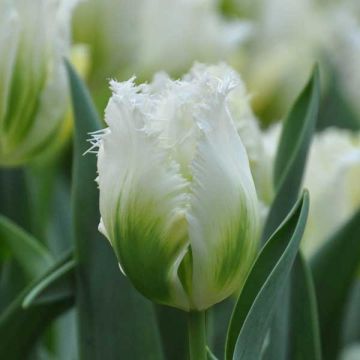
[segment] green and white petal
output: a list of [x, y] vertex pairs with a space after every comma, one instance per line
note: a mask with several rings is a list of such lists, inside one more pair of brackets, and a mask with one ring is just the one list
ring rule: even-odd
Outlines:
[[102, 228], [114, 248], [122, 268], [137, 289], [147, 297], [157, 302], [178, 307], [185, 310], [189, 309], [188, 300], [177, 275], [179, 265], [186, 251], [188, 244], [187, 226], [185, 217], [187, 198], [186, 190], [189, 183], [180, 175], [178, 165], [170, 159], [165, 149], [160, 147], [157, 134], [148, 131], [147, 124], [153, 104], [153, 99], [151, 95], [139, 92], [131, 80], [121, 84], [112, 83], [114, 93], [107, 107], [105, 118], [110, 128], [102, 137], [98, 155], [98, 180], [100, 191], [100, 210], [102, 218]]
[[205, 309], [229, 296], [240, 287], [256, 253], [258, 233], [258, 201], [249, 166], [249, 161], [244, 147], [237, 133], [226, 104], [226, 94], [219, 86], [218, 98], [214, 97], [210, 107], [205, 109], [199, 122], [202, 133], [195, 158], [192, 165], [193, 174], [191, 206], [188, 217], [189, 227], [189, 233], [193, 260], [191, 296], [194, 308], [199, 310]]
[[[70, 28], [70, 17], [77, 0], [0, 0], [0, 7], [6, 10], [1, 9], [0, 18], [4, 13], [6, 29], [0, 33], [0, 46], [1, 54], [5, 54], [0, 61], [0, 87], [1, 91], [0, 110], [1, 138], [0, 161], [1, 165], [18, 165], [33, 158], [54, 142], [62, 126], [62, 121], [68, 106], [68, 91], [66, 75], [63, 62], [63, 58], [69, 50], [70, 44], [69, 34]], [[1, 74], [6, 68], [7, 74], [6, 78]], [[13, 24], [6, 24], [10, 20]]]
[[0, 54], [2, 54], [0, 57], [0, 130], [3, 126], [3, 118], [6, 114], [8, 103], [8, 96], [13, 72], [14, 64], [18, 46], [20, 25], [18, 14], [8, 0], [0, 0]]

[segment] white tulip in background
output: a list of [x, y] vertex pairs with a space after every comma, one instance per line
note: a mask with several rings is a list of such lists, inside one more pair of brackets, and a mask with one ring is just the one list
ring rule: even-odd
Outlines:
[[101, 82], [110, 76], [120, 75], [127, 76], [135, 73], [138, 77], [151, 78], [154, 72], [162, 70], [178, 76], [187, 71], [195, 61], [211, 62], [225, 59], [235, 52], [240, 44], [248, 35], [251, 27], [245, 22], [225, 20], [218, 11], [216, 0], [90, 0], [80, 4], [76, 12], [74, 26], [76, 39], [89, 43], [93, 53], [93, 71], [97, 73], [102, 65]]
[[331, 53], [334, 64], [339, 73], [340, 80], [340, 84], [349, 103], [360, 117], [360, 105], [359, 101], [360, 95], [360, 6], [358, 1], [347, 1], [341, 6], [334, 6], [329, 16], [330, 20], [333, 24], [332, 31]]
[[251, 21], [253, 32], [247, 46], [240, 55], [242, 61], [239, 68], [244, 77], [253, 96], [253, 105], [256, 111], [267, 117], [267, 120], [277, 120], [285, 114], [294, 100], [305, 78], [307, 78], [315, 62], [321, 63], [322, 81], [323, 88], [327, 86], [330, 72], [334, 70], [339, 74], [341, 90], [354, 107], [360, 112], [358, 103], [360, 84], [360, 21], [360, 9], [358, 0], [329, 1], [309, 0], [256, 0], [252, 1], [238, 0], [237, 3], [244, 20]]
[[64, 0], [54, 1], [36, 0], [32, 1], [22, 0], [0, 0], [0, 132], [1, 136], [0, 145], [0, 165], [18, 165], [33, 158], [58, 141], [65, 129], [63, 119], [68, 106], [68, 92], [66, 76], [62, 57], [69, 51], [69, 33], [70, 17], [75, 1]]
[[138, 44], [136, 50], [137, 54], [135, 64], [135, 68], [141, 73], [151, 73], [155, 71], [164, 70], [177, 75], [187, 71], [195, 61], [212, 62], [228, 58], [238, 47], [241, 42], [249, 35], [250, 29], [249, 24], [238, 21], [225, 21], [218, 12], [216, 0], [178, 0], [174, 1], [162, 0], [145, 1], [140, 9], [138, 31]]
[[[313, 254], [339, 227], [345, 223], [360, 206], [360, 189], [359, 185], [360, 173], [360, 134], [335, 128], [329, 128], [315, 136], [310, 151], [305, 174], [304, 185], [310, 192], [310, 210], [307, 225], [302, 244], [305, 251], [308, 255]], [[265, 147], [269, 162], [273, 162], [282, 126], [278, 124], [269, 129], [264, 136]]]
[[95, 134], [95, 145], [99, 145], [98, 158], [98, 179], [100, 194], [101, 230], [112, 244], [122, 269], [139, 291], [152, 300], [187, 310], [203, 310], [231, 295], [241, 284], [257, 251], [259, 222], [258, 201], [246, 151], [231, 114], [229, 103], [232, 91], [242, 87], [241, 81], [235, 72], [224, 65], [209, 68], [201, 65], [197, 65], [181, 80], [173, 81], [164, 73], [157, 74], [152, 83], [136, 86], [133, 79], [123, 83], [111, 82], [113, 94], [106, 109], [105, 118], [108, 127], [103, 134]]
[[309, 189], [311, 198], [309, 217], [303, 243], [305, 250], [309, 253], [314, 251], [338, 229], [341, 225], [345, 223], [360, 206], [360, 189], [359, 185], [360, 173], [360, 134], [353, 134], [349, 131], [330, 128], [315, 137], [312, 145], [305, 175], [305, 180], [304, 185]]

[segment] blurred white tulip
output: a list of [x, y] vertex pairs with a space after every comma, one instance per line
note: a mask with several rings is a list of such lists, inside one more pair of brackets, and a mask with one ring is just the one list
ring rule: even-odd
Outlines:
[[307, 253], [312, 253], [330, 237], [341, 225], [345, 223], [358, 208], [360, 204], [360, 134], [353, 134], [349, 131], [330, 128], [315, 137], [310, 152], [305, 178], [305, 186], [309, 189], [311, 198], [309, 217], [303, 243], [304, 248]]
[[80, 5], [75, 17], [75, 35], [80, 41], [89, 43], [93, 53], [93, 71], [100, 73], [101, 78], [118, 75], [120, 69], [120, 76], [128, 76], [134, 73], [141, 78], [151, 78], [154, 72], [164, 70], [177, 77], [188, 70], [194, 61], [215, 62], [225, 59], [231, 55], [249, 34], [251, 30], [249, 23], [225, 20], [217, 10], [217, 2], [212, 0], [90, 0]]
[[[304, 186], [310, 191], [310, 209], [307, 226], [302, 244], [303, 248], [307, 255], [313, 254], [339, 227], [345, 223], [360, 206], [360, 134], [335, 128], [329, 128], [315, 136], [310, 150], [305, 173]], [[274, 162], [282, 126], [278, 124], [268, 130], [264, 137], [264, 141], [269, 162]]]
[[59, 136], [63, 131], [64, 124], [63, 119], [68, 106], [68, 90], [63, 58], [69, 51], [69, 40], [70, 18], [75, 1], [71, 0], [46, 1], [42, 0], [29, 1], [25, 0], [0, 0], [0, 131], [1, 135], [0, 144], [0, 165], [10, 166], [22, 164], [41, 154], [56, 143], [60, 142]]

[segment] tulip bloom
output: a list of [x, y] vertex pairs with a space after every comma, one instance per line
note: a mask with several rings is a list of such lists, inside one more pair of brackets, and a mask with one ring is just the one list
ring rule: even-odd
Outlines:
[[152, 83], [135, 86], [133, 78], [123, 83], [111, 82], [112, 96], [106, 109], [105, 118], [108, 128], [101, 134], [93, 134], [98, 147], [98, 181], [100, 192], [100, 204], [101, 220], [99, 228], [109, 240], [117, 256], [121, 268], [138, 290], [153, 301], [187, 310], [203, 310], [227, 297], [240, 287], [256, 254], [259, 222], [258, 201], [245, 148], [237, 132], [228, 104], [229, 94], [242, 84], [236, 73], [224, 65], [220, 65], [219, 76], [204, 66], [196, 68], [181, 80], [173, 81], [164, 74], [158, 74]]
[[60, 138], [64, 128], [63, 119], [68, 106], [68, 98], [67, 79], [62, 58], [67, 52], [69, 45], [70, 14], [75, 1], [71, 0], [54, 1], [44, 0], [0, 0], [0, 132], [1, 136], [0, 145], [0, 165], [19, 165], [37, 156]]

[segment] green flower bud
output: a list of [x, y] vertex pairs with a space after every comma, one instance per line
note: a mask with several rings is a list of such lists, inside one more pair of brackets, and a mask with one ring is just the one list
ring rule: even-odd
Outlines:
[[62, 57], [67, 53], [69, 46], [69, 22], [71, 10], [75, 2], [74, 0], [0, 0], [0, 148], [0, 165], [7, 166], [19, 165], [32, 159], [59, 140], [59, 134], [63, 133], [63, 119], [68, 106], [68, 95], [67, 80]]
[[234, 71], [224, 65], [219, 65], [222, 69], [218, 72], [203, 66], [197, 66], [181, 80], [173, 81], [165, 74], [157, 74], [151, 84], [134, 85], [134, 78], [122, 83], [110, 82], [113, 94], [106, 109], [105, 120], [109, 127], [102, 133], [94, 134], [95, 146], [99, 146], [98, 155], [98, 181], [100, 193], [101, 230], [113, 246], [121, 268], [138, 290], [153, 301], [187, 310], [203, 310], [224, 299], [240, 288], [255, 256], [258, 243], [259, 205], [246, 150], [239, 136], [228, 105], [229, 94], [241, 84], [241, 80]]

